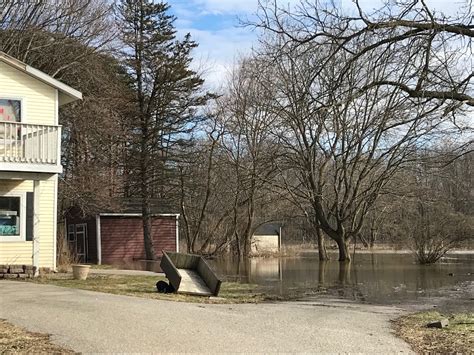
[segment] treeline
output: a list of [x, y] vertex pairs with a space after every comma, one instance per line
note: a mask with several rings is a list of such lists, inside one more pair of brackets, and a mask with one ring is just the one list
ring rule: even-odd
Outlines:
[[0, 11], [0, 49], [83, 91], [84, 100], [59, 112], [63, 131], [63, 174], [60, 187], [60, 211], [75, 204], [87, 214], [105, 208], [119, 208], [123, 198], [135, 198], [141, 203], [147, 258], [155, 259], [150, 236], [150, 217], [154, 203], [181, 213], [181, 232], [189, 252], [213, 255], [229, 252], [242, 256], [250, 254], [251, 235], [259, 225], [269, 222], [283, 223], [293, 235], [303, 235], [318, 244], [320, 258], [327, 259], [326, 246], [329, 240], [338, 247], [340, 261], [350, 260], [349, 243], [358, 243], [370, 247], [379, 242], [408, 246], [415, 250], [421, 262], [435, 262], [451, 248], [470, 241], [473, 232], [472, 115], [473, 102], [471, 41], [474, 36], [468, 4], [452, 17], [435, 12], [417, 1], [388, 4], [370, 15], [355, 2], [352, 14], [324, 4], [304, 2], [292, 10], [269, 3], [260, 7], [255, 21], [245, 25], [259, 29], [259, 44], [253, 53], [238, 62], [221, 92], [206, 92], [202, 74], [192, 69], [192, 51], [197, 45], [189, 34], [179, 39], [168, 4], [136, 0], [125, 0], [113, 6], [106, 0], [71, 0], [67, 2], [7, 2]]

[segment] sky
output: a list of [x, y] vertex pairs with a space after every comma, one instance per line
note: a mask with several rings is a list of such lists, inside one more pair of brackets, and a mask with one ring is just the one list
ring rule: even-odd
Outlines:
[[[195, 62], [195, 69], [202, 70], [209, 88], [215, 90], [223, 85], [226, 77], [239, 57], [249, 53], [256, 44], [258, 34], [249, 27], [243, 27], [240, 20], [251, 19], [257, 10], [258, 0], [168, 0], [173, 14], [178, 18], [175, 24], [179, 34], [183, 35], [189, 32], [199, 45], [194, 54]], [[461, 6], [467, 0], [426, 0], [429, 6], [448, 13]], [[378, 6], [382, 0], [360, 0], [364, 9], [368, 11]], [[299, 0], [278, 0], [281, 5], [294, 6], [299, 3]], [[342, 6], [355, 9], [351, 0], [338, 0]]]
[[175, 24], [180, 34], [188, 33], [200, 44], [194, 55], [196, 66], [204, 71], [204, 76], [209, 86], [214, 89], [222, 85], [227, 75], [238, 57], [249, 53], [257, 38], [257, 34], [249, 28], [241, 25], [239, 20], [251, 17], [257, 10], [257, 0], [169, 0], [172, 11], [177, 17]]

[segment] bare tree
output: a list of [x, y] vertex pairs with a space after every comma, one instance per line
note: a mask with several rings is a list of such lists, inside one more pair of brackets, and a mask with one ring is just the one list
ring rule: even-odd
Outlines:
[[[18, 59], [43, 70], [51, 76], [61, 79], [64, 72], [70, 72], [70, 68], [78, 69], [88, 56], [105, 49], [110, 49], [116, 34], [113, 16], [112, 5], [104, 0], [72, 0], [68, 1], [50, 0], [43, 1], [5, 1], [0, 8], [0, 50], [4, 51]], [[77, 42], [82, 44], [81, 51], [77, 50]]]
[[[230, 212], [225, 213], [221, 207], [224, 199], [222, 194], [218, 199], [217, 195], [222, 193], [216, 177], [225, 175], [218, 159], [218, 152], [222, 131], [214, 120], [206, 133], [207, 138], [196, 142], [187, 155], [189, 159], [182, 159], [179, 168], [180, 189], [179, 198], [180, 208], [184, 223], [182, 228], [186, 241], [188, 253], [196, 253], [200, 243], [200, 253], [214, 254], [218, 252], [223, 245], [217, 236], [222, 232], [221, 226]], [[210, 251], [209, 246], [214, 243], [214, 250]], [[220, 221], [214, 223], [218, 217]]]
[[[438, 151], [421, 150], [418, 154], [418, 158], [408, 165], [403, 178], [398, 183], [398, 193], [401, 197], [399, 202], [388, 202], [386, 208], [394, 210], [385, 222], [392, 227], [384, 233], [400, 234], [402, 242], [414, 251], [418, 261], [423, 264], [436, 262], [454, 247], [468, 247], [472, 239], [474, 227], [474, 213], [472, 199], [472, 190], [474, 182], [472, 178], [472, 152], [445, 166], [444, 161], [449, 161], [457, 152], [447, 153], [446, 144]], [[440, 147], [437, 143], [435, 147]]]
[[[235, 232], [237, 252], [239, 256], [249, 255], [252, 235], [256, 227], [267, 220], [262, 215], [263, 209], [257, 208], [259, 204], [271, 195], [269, 188], [269, 183], [276, 176], [276, 167], [274, 163], [274, 157], [278, 149], [275, 138], [271, 131], [277, 117], [272, 110], [272, 98], [261, 84], [268, 78], [268, 67], [257, 59], [242, 59], [230, 79], [227, 93], [219, 102], [223, 107], [221, 120], [226, 129], [227, 134], [223, 135], [222, 142], [234, 171], [237, 185], [234, 204], [236, 208], [234, 212], [237, 218], [237, 206], [241, 205], [244, 209], [241, 219], [243, 227]], [[268, 199], [263, 203], [269, 203]]]
[[270, 52], [270, 64], [276, 74], [268, 87], [275, 95], [275, 110], [280, 116], [279, 137], [286, 151], [282, 158], [282, 169], [293, 171], [293, 179], [284, 179], [284, 185], [290, 192], [311, 206], [317, 225], [338, 244], [340, 261], [350, 259], [347, 243], [360, 232], [365, 217], [380, 193], [393, 176], [407, 162], [425, 136], [436, 132], [443, 121], [442, 111], [443, 104], [430, 99], [412, 98], [404, 94], [400, 88], [388, 86], [369, 86], [366, 84], [382, 79], [393, 70], [394, 63], [377, 53], [362, 66], [354, 67], [347, 73], [343, 81], [336, 82], [332, 79], [348, 63], [345, 55], [333, 57], [331, 64], [321, 70], [319, 64], [327, 60], [319, 47], [294, 49], [285, 52], [278, 45], [275, 52]]
[[[269, 81], [268, 90], [275, 94], [275, 110], [281, 118], [279, 135], [288, 152], [282, 157], [282, 169], [293, 171], [283, 183], [290, 192], [312, 207], [317, 225], [339, 245], [339, 260], [350, 260], [347, 243], [360, 232], [366, 215], [393, 176], [412, 159], [417, 147], [426, 143], [429, 136], [441, 133], [449, 118], [454, 122], [465, 106], [472, 105], [471, 89], [472, 70], [466, 74], [459, 63], [473, 60], [469, 55], [472, 33], [471, 17], [460, 14], [456, 20], [443, 16], [438, 17], [426, 7], [423, 1], [406, 2], [395, 5], [388, 4], [371, 16], [365, 14], [356, 0], [357, 16], [350, 16], [337, 9], [318, 2], [303, 1], [296, 9], [279, 8], [275, 2], [261, 6], [260, 21], [254, 25], [263, 29], [261, 54], [266, 56], [275, 74]], [[466, 41], [455, 41], [455, 48], [445, 45], [452, 36]]]
[[264, 30], [279, 35], [282, 48], [290, 48], [318, 43], [330, 49], [330, 54], [325, 62], [321, 64], [321, 69], [330, 64], [334, 55], [346, 53], [346, 63], [333, 77], [334, 82], [342, 81], [354, 66], [362, 65], [370, 58], [397, 61], [405, 60], [408, 64], [404, 71], [394, 70], [391, 75], [368, 82], [366, 88], [374, 86], [390, 86], [398, 88], [413, 98], [428, 98], [452, 101], [449, 110], [458, 110], [462, 104], [474, 107], [473, 86], [474, 75], [471, 43], [474, 36], [473, 13], [472, 1], [466, 0], [454, 15], [449, 16], [428, 7], [425, 0], [387, 1], [380, 8], [369, 11], [365, 11], [359, 0], [353, 1], [352, 14], [340, 8], [333, 2], [313, 1], [302, 0], [294, 9], [279, 7], [276, 1], [266, 2], [260, 5], [259, 20], [253, 25]]
[[261, 83], [267, 79], [266, 66], [253, 59], [243, 59], [232, 74], [225, 92], [213, 106], [206, 127], [206, 139], [199, 141], [191, 161], [182, 167], [181, 184], [181, 210], [184, 222], [183, 232], [187, 239], [189, 251], [210, 254], [231, 250], [241, 258], [251, 253], [251, 238], [256, 228], [263, 223], [276, 220], [283, 215], [279, 209], [282, 205], [279, 197], [269, 188], [277, 173], [274, 161], [278, 147], [276, 138], [271, 131], [276, 119], [271, 107], [271, 97], [267, 96]]
[[117, 59], [109, 55], [92, 54], [85, 59], [79, 70], [70, 70], [63, 73], [63, 78], [69, 82], [75, 82], [77, 88], [84, 93], [84, 100], [61, 110], [60, 121], [63, 127], [62, 141], [62, 163], [64, 170], [60, 180], [60, 211], [64, 211], [70, 206], [74, 206], [80, 209], [85, 214], [94, 214], [101, 210], [108, 209], [117, 209], [121, 207], [117, 197], [123, 193], [124, 187], [123, 166], [123, 153], [129, 134], [126, 120], [129, 109], [129, 103], [133, 97], [133, 93], [129, 86], [123, 67]]

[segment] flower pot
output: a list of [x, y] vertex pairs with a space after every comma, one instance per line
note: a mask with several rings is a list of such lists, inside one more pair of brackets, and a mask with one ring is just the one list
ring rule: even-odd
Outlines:
[[79, 280], [86, 280], [89, 272], [90, 266], [91, 265], [83, 265], [75, 264], [77, 265], [72, 265], [73, 273], [73, 278]]

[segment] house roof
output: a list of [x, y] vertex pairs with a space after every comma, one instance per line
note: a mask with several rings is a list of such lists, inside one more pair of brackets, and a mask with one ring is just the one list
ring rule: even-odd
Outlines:
[[272, 223], [268, 223], [260, 226], [255, 230], [254, 235], [279, 235], [281, 225], [280, 224]]
[[59, 104], [60, 106], [74, 101], [82, 99], [82, 93], [59, 81], [50, 76], [45, 73], [26, 64], [16, 59], [1, 51], [0, 52], [0, 61], [5, 63], [46, 84], [57, 89], [59, 92]]

